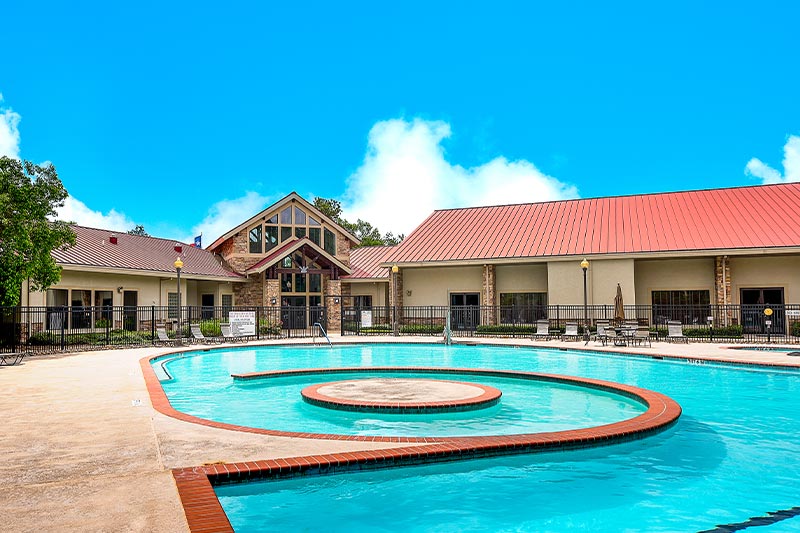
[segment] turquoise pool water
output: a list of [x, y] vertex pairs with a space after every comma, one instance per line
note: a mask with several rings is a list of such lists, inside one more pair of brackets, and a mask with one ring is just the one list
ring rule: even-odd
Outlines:
[[496, 458], [321, 477], [216, 487], [218, 495], [236, 531], [708, 531], [736, 531], [748, 526], [755, 531], [800, 531], [800, 442], [800, 372], [764, 370], [722, 365], [703, 365], [618, 356], [523, 348], [423, 345], [382, 346], [362, 345], [332, 349], [262, 348], [184, 358], [166, 364], [176, 381], [163, 384], [174, 406], [183, 410], [191, 404], [186, 387], [202, 386], [205, 396], [228, 392], [233, 386], [228, 374], [288, 368], [343, 366], [442, 366], [511, 369], [590, 377], [635, 385], [667, 394], [681, 404], [684, 413], [673, 428], [646, 439], [602, 448]]

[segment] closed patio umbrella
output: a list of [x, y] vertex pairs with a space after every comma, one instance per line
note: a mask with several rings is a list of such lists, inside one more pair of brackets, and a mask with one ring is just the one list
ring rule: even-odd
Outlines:
[[625, 321], [625, 316], [622, 291], [620, 285], [618, 282], [616, 294], [614, 301], [614, 319], [620, 324]]

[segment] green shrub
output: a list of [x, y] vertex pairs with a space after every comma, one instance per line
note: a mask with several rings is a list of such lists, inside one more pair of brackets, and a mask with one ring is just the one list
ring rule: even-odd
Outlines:
[[[740, 338], [743, 336], [743, 329], [741, 325], [729, 325], [731, 326], [719, 327], [713, 327], [713, 337]], [[707, 338], [711, 336], [712, 331], [707, 328], [691, 328], [685, 327], [683, 330], [683, 335], [692, 338]]]
[[792, 322], [791, 325], [790, 329], [791, 331], [791, 335], [796, 337], [800, 337], [800, 322]]
[[282, 330], [282, 323], [280, 320], [260, 319], [259, 322], [259, 333], [263, 335], [280, 335]]
[[400, 333], [409, 334], [426, 334], [433, 335], [442, 334], [444, 330], [444, 325], [430, 324], [407, 324], [400, 327]]
[[387, 324], [378, 324], [380, 325], [368, 326], [370, 327], [353, 328], [353, 331], [359, 331], [363, 333], [391, 333], [392, 331], [391, 325]]
[[202, 334], [206, 337], [219, 337], [222, 335], [221, 328], [219, 322], [212, 320], [204, 320], [199, 323], [199, 327]]
[[104, 318], [102, 318], [95, 321], [95, 328], [100, 328], [104, 329], [108, 327], [110, 324], [109, 320]]
[[530, 335], [534, 333], [537, 327], [530, 325], [521, 325], [479, 325], [476, 329], [476, 333], [490, 335], [498, 335], [519, 334]]

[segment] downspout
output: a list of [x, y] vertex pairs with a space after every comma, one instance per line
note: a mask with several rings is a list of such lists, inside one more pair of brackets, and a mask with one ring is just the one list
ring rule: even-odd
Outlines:
[[725, 316], [725, 321], [724, 325], [727, 327], [729, 324], [729, 315], [727, 307], [728, 303], [727, 298], [727, 281], [726, 276], [728, 260], [728, 256], [723, 256], [722, 267], [722, 279], [723, 299], [723, 303], [725, 311], [724, 318]]

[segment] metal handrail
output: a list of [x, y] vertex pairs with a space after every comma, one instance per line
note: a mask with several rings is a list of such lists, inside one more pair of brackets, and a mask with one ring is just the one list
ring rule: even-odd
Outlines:
[[317, 322], [312, 325], [312, 342], [316, 345], [316, 337], [314, 334], [314, 330], [313, 328], [316, 327], [320, 329], [321, 335], [325, 337], [329, 344], [329, 347], [332, 347], [332, 344], [325, 330], [321, 324], [321, 323]]

